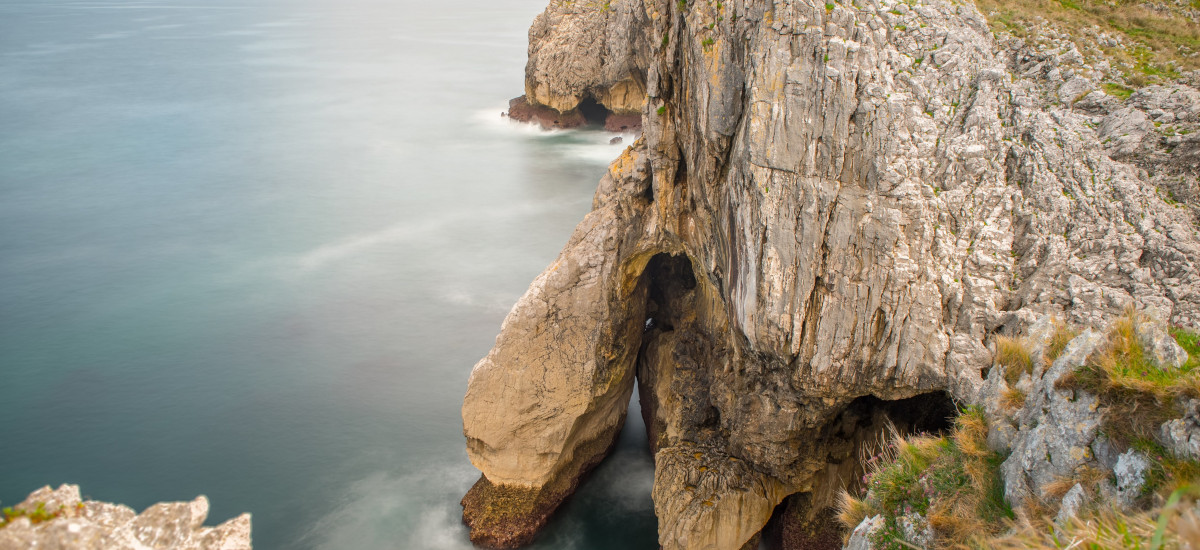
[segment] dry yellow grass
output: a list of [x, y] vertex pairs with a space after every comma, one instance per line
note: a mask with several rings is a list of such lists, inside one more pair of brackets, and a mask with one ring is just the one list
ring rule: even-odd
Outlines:
[[997, 336], [996, 341], [996, 352], [995, 361], [1005, 369], [1005, 378], [1010, 385], [1014, 384], [1020, 379], [1021, 373], [1032, 372], [1032, 356], [1028, 345], [1021, 339], [1004, 336]]
[[1055, 328], [1046, 347], [1044, 355], [1047, 363], [1051, 363], [1059, 357], [1070, 341], [1076, 337], [1078, 333], [1065, 323], [1061, 321], [1054, 322]]
[[937, 536], [936, 546], [945, 547], [957, 540], [966, 540], [979, 534], [999, 532], [1013, 516], [1003, 498], [1003, 491], [997, 472], [1002, 457], [989, 449], [986, 442], [987, 426], [982, 411], [970, 407], [957, 417], [950, 433], [943, 437], [927, 436], [901, 437], [893, 431], [886, 451], [868, 462], [868, 485], [870, 492], [861, 499], [842, 491], [838, 519], [850, 529], [870, 515], [883, 514], [885, 526], [877, 536], [884, 547], [901, 547], [907, 545], [896, 518], [907, 510], [924, 514]]
[[1158, 510], [1134, 513], [1124, 513], [1107, 506], [1094, 513], [1081, 514], [1057, 528], [1052, 528], [1048, 522], [1023, 522], [1007, 535], [991, 538], [978, 538], [959, 548], [985, 548], [999, 550], [1036, 548], [1127, 549], [1148, 549], [1179, 550], [1200, 548], [1200, 520], [1187, 498]]
[[1026, 394], [1020, 390], [1010, 387], [1002, 392], [1000, 404], [1005, 409], [1009, 411], [1015, 411], [1021, 408], [1024, 404], [1026, 398]]
[[1137, 336], [1137, 325], [1149, 321], [1131, 310], [1111, 324], [1106, 343], [1089, 357], [1085, 365], [1058, 381], [1059, 387], [1084, 389], [1098, 396], [1105, 408], [1103, 417], [1105, 434], [1122, 448], [1139, 441], [1152, 442], [1157, 438], [1159, 427], [1165, 421], [1180, 416], [1177, 401], [1182, 398], [1200, 396], [1200, 368], [1195, 357], [1181, 368], [1161, 368], [1150, 359], [1142, 348]]

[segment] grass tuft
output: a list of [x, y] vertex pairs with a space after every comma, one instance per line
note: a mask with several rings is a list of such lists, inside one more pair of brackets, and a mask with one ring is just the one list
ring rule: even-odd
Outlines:
[[1047, 362], [1051, 363], [1057, 359], [1069, 343], [1078, 335], [1078, 331], [1074, 330], [1065, 323], [1060, 321], [1056, 321], [1054, 330], [1047, 345], [1045, 352], [1045, 357]]
[[1023, 391], [1010, 387], [1002, 392], [1000, 404], [1005, 410], [1014, 411], [1018, 410], [1023, 407], [1027, 395]]
[[1032, 372], [1032, 356], [1028, 346], [1023, 340], [999, 335], [996, 339], [996, 354], [995, 361], [1005, 368], [1005, 378], [1011, 386], [1019, 380], [1022, 373]]
[[882, 514], [885, 524], [872, 540], [874, 548], [906, 548], [914, 542], [905, 540], [904, 530], [900, 526], [901, 518], [917, 513], [922, 514], [934, 531], [938, 545], [942, 546], [984, 533], [998, 534], [1014, 516], [1011, 508], [1003, 497], [1003, 485], [997, 472], [1004, 457], [991, 451], [986, 445], [987, 425], [981, 410], [970, 406], [959, 415], [949, 435], [940, 437], [930, 436], [902, 437], [893, 430], [885, 447], [876, 455], [867, 459], [866, 493], [858, 497], [842, 491], [838, 519], [851, 529], [866, 517]]
[[1105, 92], [1109, 95], [1124, 100], [1128, 98], [1133, 94], [1134, 90], [1130, 88], [1114, 83], [1105, 83], [1103, 86]]

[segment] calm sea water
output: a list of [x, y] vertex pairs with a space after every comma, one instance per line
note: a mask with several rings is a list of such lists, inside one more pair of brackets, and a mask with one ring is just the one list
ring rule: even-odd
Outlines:
[[[546, 0], [470, 0], [452, 3], [371, 0], [0, 1], [0, 502], [12, 505], [38, 486], [77, 483], [92, 497], [143, 508], [157, 501], [210, 497], [210, 524], [251, 511], [258, 549], [469, 549], [457, 501], [478, 475], [466, 459], [459, 410], [470, 368], [490, 348], [503, 316], [535, 275], [550, 262], [588, 206], [597, 180], [620, 149], [599, 131], [544, 133], [499, 118], [508, 98], [521, 92], [527, 27]], [[537, 547], [548, 549], [655, 548], [650, 461], [635, 408], [619, 449], [557, 518]]]

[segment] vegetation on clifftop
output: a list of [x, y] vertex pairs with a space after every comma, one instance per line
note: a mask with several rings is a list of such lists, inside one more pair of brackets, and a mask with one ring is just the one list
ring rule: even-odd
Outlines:
[[[996, 32], [1005, 32], [1024, 38], [1048, 25], [1069, 35], [1083, 54], [1096, 49], [1120, 67], [1129, 83], [1139, 87], [1159, 80], [1176, 78], [1180, 71], [1200, 69], [1200, 1], [1149, 3], [1127, 0], [1060, 0], [1047, 2], [1036, 0], [980, 0], [976, 3]], [[1116, 40], [1096, 41], [1102, 34]]]
[[1060, 387], [1085, 390], [1098, 396], [1101, 404], [1103, 434], [1120, 450], [1135, 449], [1151, 460], [1152, 468], [1147, 478], [1146, 497], [1151, 504], [1161, 505], [1173, 492], [1190, 485], [1200, 485], [1200, 462], [1173, 456], [1159, 439], [1160, 427], [1163, 423], [1183, 415], [1182, 405], [1187, 399], [1200, 397], [1200, 338], [1195, 333], [1179, 328], [1171, 329], [1171, 335], [1189, 355], [1188, 362], [1178, 368], [1157, 366], [1137, 336], [1137, 324], [1150, 321], [1130, 311], [1110, 327], [1106, 343], [1091, 356], [1085, 364], [1058, 382]]
[[[39, 502], [36, 508], [31, 511], [24, 509], [18, 509], [11, 507], [6, 507], [0, 510], [0, 528], [3, 528], [16, 519], [24, 517], [30, 520], [30, 522], [35, 524], [51, 520], [58, 517], [64, 513], [66, 509], [61, 507], [57, 510], [53, 511], [46, 511], [44, 502]], [[77, 507], [83, 508], [82, 502]]]

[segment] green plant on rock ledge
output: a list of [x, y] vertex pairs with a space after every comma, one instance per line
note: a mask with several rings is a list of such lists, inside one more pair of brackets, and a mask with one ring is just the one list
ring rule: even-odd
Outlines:
[[[4, 528], [14, 520], [23, 517], [28, 518], [31, 522], [35, 524], [51, 520], [60, 516], [65, 512], [65, 508], [60, 508], [53, 512], [46, 511], [44, 502], [39, 502], [33, 511], [29, 511], [21, 509], [15, 509], [11, 507], [6, 507], [0, 510], [0, 528]], [[78, 506], [83, 507], [82, 502]]]
[[856, 497], [846, 492], [842, 493], [839, 520], [851, 529], [867, 517], [882, 515], [884, 526], [873, 534], [871, 541], [874, 549], [908, 549], [921, 542], [909, 540], [903, 523], [924, 517], [934, 536], [930, 546], [945, 547], [983, 535], [998, 534], [1015, 515], [1003, 496], [1003, 485], [997, 471], [1005, 456], [991, 451], [986, 444], [987, 424], [981, 410], [969, 406], [955, 421], [949, 435], [939, 437], [926, 435], [907, 438], [893, 432], [881, 453], [867, 460], [868, 472], [864, 479], [867, 488], [864, 495]]

